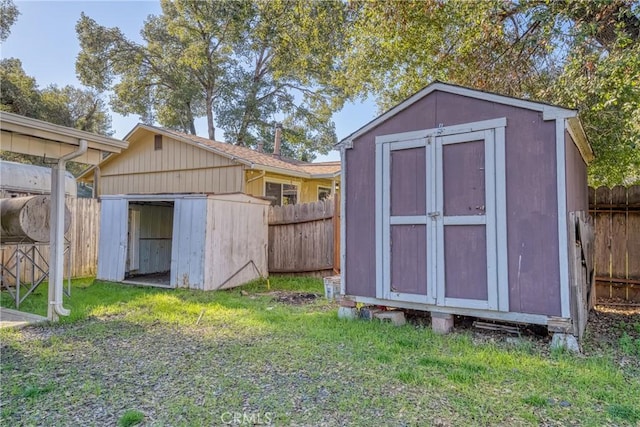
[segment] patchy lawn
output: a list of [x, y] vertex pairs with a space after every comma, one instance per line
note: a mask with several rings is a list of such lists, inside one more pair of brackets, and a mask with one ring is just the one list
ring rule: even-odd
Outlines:
[[[548, 338], [532, 335], [515, 340], [511, 336], [459, 327], [456, 333], [443, 337], [432, 334], [427, 323], [420, 320], [399, 328], [376, 322], [338, 320], [336, 306], [319, 297], [323, 292], [319, 279], [271, 279], [269, 290], [266, 283], [256, 282], [239, 289], [209, 293], [148, 288], [89, 281], [75, 281], [71, 298], [67, 303], [74, 315], [56, 324], [1, 331], [1, 425], [252, 425], [256, 424], [337, 425], [637, 425], [640, 421], [640, 317], [615, 319], [614, 339], [601, 339], [601, 333], [588, 331], [587, 356], [574, 356], [559, 352], [548, 352]], [[46, 286], [26, 303], [45, 312]], [[3, 306], [11, 303], [3, 296]]]

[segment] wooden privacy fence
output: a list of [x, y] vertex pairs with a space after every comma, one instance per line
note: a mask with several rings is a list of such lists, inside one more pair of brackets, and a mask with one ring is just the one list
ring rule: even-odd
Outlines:
[[268, 268], [270, 274], [299, 274], [324, 276], [331, 275], [339, 271], [339, 198], [337, 197], [312, 203], [271, 207], [269, 211], [269, 231]]
[[640, 185], [627, 187], [617, 186], [610, 189], [606, 187], [589, 188], [589, 210], [594, 220], [595, 234], [595, 271], [597, 287], [597, 296], [609, 298], [619, 298], [629, 301], [640, 302]]
[[[100, 206], [97, 199], [67, 198], [66, 203], [71, 213], [71, 225], [65, 236], [71, 249], [71, 262], [69, 263], [67, 251], [64, 261], [64, 272], [66, 278], [69, 273], [69, 266], [71, 277], [80, 277], [95, 276], [97, 264], [97, 251], [98, 245]], [[36, 246], [40, 254], [34, 257], [38, 268], [48, 272], [49, 250], [49, 245], [47, 243]], [[15, 245], [2, 245], [0, 252], [0, 259], [3, 266], [12, 265], [11, 257], [15, 250]], [[21, 262], [20, 276], [27, 279], [31, 276], [31, 269], [26, 262]], [[30, 245], [18, 245], [22, 251], [26, 252]]]

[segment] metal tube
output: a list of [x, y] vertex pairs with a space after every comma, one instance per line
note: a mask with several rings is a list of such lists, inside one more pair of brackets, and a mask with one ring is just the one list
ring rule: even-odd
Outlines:
[[86, 153], [88, 145], [86, 140], [80, 140], [78, 149], [59, 158], [57, 163], [52, 169], [51, 215], [50, 220], [51, 227], [50, 248], [49, 298], [48, 317], [50, 321], [57, 320], [58, 316], [68, 316], [71, 311], [63, 307], [64, 233], [65, 198], [64, 183], [66, 162], [79, 156]]

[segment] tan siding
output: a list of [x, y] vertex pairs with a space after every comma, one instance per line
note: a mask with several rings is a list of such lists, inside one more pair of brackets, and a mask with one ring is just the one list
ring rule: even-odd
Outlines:
[[156, 151], [154, 147], [154, 134], [146, 133], [139, 139], [132, 141], [129, 148], [112, 161], [101, 166], [101, 172], [103, 176], [121, 174], [176, 170], [190, 168], [197, 168], [219, 166], [228, 166], [236, 164], [234, 161], [196, 147], [167, 137], [163, 137], [163, 149]]
[[[264, 196], [264, 180], [261, 176], [262, 172], [255, 170], [251, 170], [246, 172], [245, 177], [246, 181], [245, 189], [245, 193], [255, 196], [260, 197]], [[247, 182], [252, 179], [254, 181]]]
[[[240, 192], [241, 188], [239, 184], [243, 173], [243, 167], [239, 165], [230, 167], [161, 172], [102, 177], [100, 195], [114, 194], [141, 193], [193, 192], [224, 193]], [[212, 174], [215, 179], [209, 179], [207, 174]]]
[[311, 180], [304, 180], [301, 190], [301, 194], [299, 203], [308, 203], [318, 201], [318, 186], [332, 188], [332, 180], [324, 179], [315, 179]]
[[[268, 173], [264, 176], [247, 183], [245, 193], [260, 197], [264, 196], [264, 190], [265, 180], [273, 179], [278, 182], [289, 182], [293, 184], [300, 185], [300, 199], [297, 203], [307, 203], [317, 201], [317, 190], [319, 186], [332, 188], [332, 180], [328, 179], [306, 179], [271, 173]], [[248, 171], [246, 174], [246, 181], [259, 177], [261, 172], [257, 171]]]
[[243, 177], [243, 167], [234, 161], [191, 145], [163, 136], [163, 149], [155, 151], [154, 146], [154, 133], [146, 132], [139, 138], [131, 141], [130, 148], [116, 158], [101, 167], [101, 184], [99, 188], [100, 195], [134, 193], [189, 192], [204, 192], [219, 193], [240, 191]]

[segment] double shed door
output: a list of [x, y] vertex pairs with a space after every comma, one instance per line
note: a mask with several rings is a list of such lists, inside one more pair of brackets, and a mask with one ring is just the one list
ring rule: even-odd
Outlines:
[[508, 291], [506, 263], [506, 214], [504, 168], [504, 129], [507, 123], [505, 118], [442, 128], [376, 137], [377, 194], [382, 195], [377, 206], [377, 298], [443, 306], [508, 311]]

